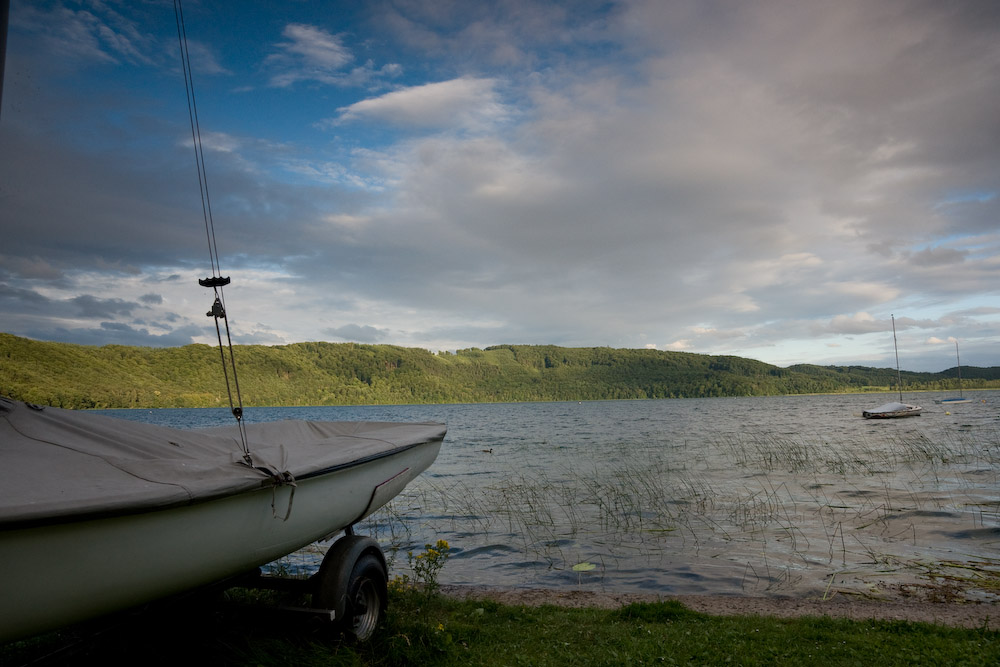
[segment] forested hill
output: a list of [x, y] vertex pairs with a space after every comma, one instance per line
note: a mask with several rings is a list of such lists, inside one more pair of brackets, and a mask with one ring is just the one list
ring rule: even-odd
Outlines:
[[[799, 365], [785, 369], [745, 358], [652, 350], [506, 345], [436, 354], [422, 349], [381, 345], [303, 343], [281, 346], [237, 346], [235, 352], [244, 405], [338, 405], [667, 398], [887, 391], [895, 387], [895, 369]], [[98, 347], [36, 341], [0, 333], [0, 394], [24, 401], [74, 408], [141, 407], [210, 407], [228, 404], [218, 348], [194, 344], [177, 348], [151, 348], [110, 345]], [[940, 373], [902, 373], [905, 390], [946, 390], [956, 387], [957, 368]], [[1000, 388], [1000, 368], [962, 367], [964, 388]]]

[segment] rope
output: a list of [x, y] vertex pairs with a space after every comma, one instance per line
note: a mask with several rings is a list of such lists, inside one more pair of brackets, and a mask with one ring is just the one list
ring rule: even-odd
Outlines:
[[177, 27], [189, 114], [189, 118], [195, 154], [196, 169], [199, 181], [199, 189], [213, 278], [222, 277], [210, 201], [203, 149], [194, 90], [193, 77], [182, 9], [180, 0], [174, 0], [175, 16]]
[[[243, 405], [238, 380], [229, 325], [226, 313], [223, 286], [230, 284], [230, 278], [221, 276], [221, 268], [211, 207], [206, 169], [194, 90], [193, 78], [182, 8], [180, 0], [174, 0], [175, 17], [184, 76], [190, 123], [207, 242], [210, 255], [211, 277], [199, 280], [199, 285], [213, 288], [215, 297], [212, 307], [207, 316], [214, 317], [227, 392], [231, 411], [237, 421], [244, 461], [253, 468], [253, 462], [249, 449], [243, 415]], [[223, 345], [221, 320], [225, 330], [227, 344]], [[233, 377], [230, 383], [230, 371]]]

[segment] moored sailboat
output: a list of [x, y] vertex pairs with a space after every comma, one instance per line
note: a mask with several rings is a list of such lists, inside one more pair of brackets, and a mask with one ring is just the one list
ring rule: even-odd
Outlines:
[[863, 417], [867, 419], [883, 419], [916, 416], [920, 415], [922, 411], [921, 407], [915, 405], [898, 402], [890, 402], [862, 412]]
[[936, 403], [948, 406], [956, 404], [971, 403], [972, 399], [964, 397], [962, 388], [961, 365], [958, 346], [958, 341], [955, 341], [958, 379], [959, 397], [951, 397], [935, 401]]
[[887, 403], [871, 409], [862, 412], [862, 416], [867, 419], [881, 419], [898, 418], [916, 416], [920, 416], [922, 409], [920, 406], [909, 404], [903, 402], [901, 389], [902, 385], [894, 320], [894, 315], [891, 315], [897, 374], [897, 385], [899, 393], [899, 401]]

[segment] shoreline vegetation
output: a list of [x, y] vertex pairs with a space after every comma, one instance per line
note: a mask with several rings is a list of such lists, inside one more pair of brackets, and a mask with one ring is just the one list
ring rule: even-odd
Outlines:
[[[612, 665], [635, 664], [847, 665], [869, 664], [892, 665], [933, 664], [994, 665], [1000, 658], [1000, 634], [991, 615], [967, 622], [949, 622], [933, 612], [919, 620], [900, 608], [885, 609], [885, 603], [831, 603], [805, 608], [790, 601], [779, 614], [765, 608], [761, 614], [734, 599], [728, 609], [701, 610], [697, 600], [618, 600], [611, 604], [569, 604], [559, 599], [519, 601], [509, 595], [502, 603], [486, 595], [429, 594], [419, 588], [392, 589], [386, 621], [370, 642], [359, 644], [344, 640], [324, 625], [273, 609], [274, 602], [255, 599], [252, 592], [235, 590], [219, 598], [169, 602], [96, 626], [86, 626], [0, 647], [0, 664], [77, 665], [86, 663], [172, 665], [197, 660], [217, 665], [384, 666], [409, 665]], [[931, 604], [942, 612], [956, 605]]]
[[[746, 358], [643, 349], [575, 348], [541, 345], [504, 345], [436, 353], [424, 349], [382, 345], [313, 342], [278, 346], [244, 345], [234, 347], [243, 402], [248, 406], [384, 405], [646, 399], [896, 392], [895, 368], [799, 365], [783, 368]], [[0, 394], [27, 402], [76, 409], [135, 408], [199, 408], [229, 405], [220, 368], [218, 348], [200, 344], [160, 348], [113, 345], [93, 346], [37, 341], [0, 332]], [[901, 372], [904, 392], [951, 391], [957, 389], [958, 367], [935, 373]], [[963, 390], [1000, 389], [1000, 367], [961, 367]]]

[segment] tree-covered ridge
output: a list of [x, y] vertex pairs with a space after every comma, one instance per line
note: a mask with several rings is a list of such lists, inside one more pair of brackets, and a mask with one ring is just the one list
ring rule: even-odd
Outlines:
[[[235, 351], [241, 390], [245, 405], [340, 405], [709, 397], [891, 390], [896, 384], [896, 369], [800, 365], [784, 368], [745, 358], [642, 349], [580, 348], [528, 345], [502, 345], [435, 354], [423, 349], [381, 345], [313, 342], [279, 346], [236, 346]], [[218, 348], [194, 344], [177, 348], [151, 348], [111, 345], [99, 347], [37, 341], [0, 333], [0, 394], [28, 402], [74, 408], [151, 407], [210, 407], [228, 404]], [[902, 373], [905, 390], [948, 390], [956, 387], [957, 368], [939, 373]], [[962, 367], [964, 388], [1000, 388], [1000, 368]]]

